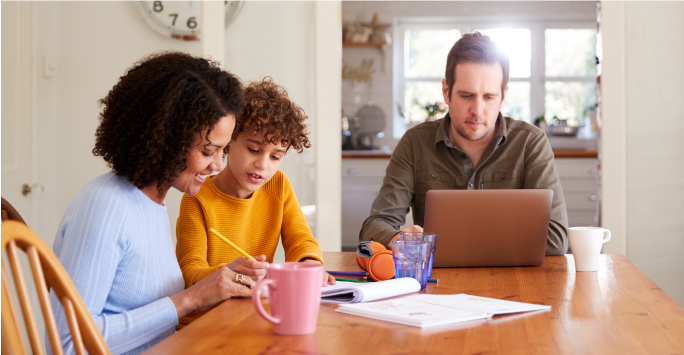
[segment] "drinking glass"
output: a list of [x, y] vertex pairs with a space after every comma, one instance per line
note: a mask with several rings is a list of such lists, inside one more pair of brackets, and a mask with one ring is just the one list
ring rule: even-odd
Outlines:
[[427, 273], [431, 250], [431, 243], [427, 241], [411, 240], [397, 240], [390, 243], [395, 266], [396, 278], [409, 277], [416, 279], [421, 284], [421, 289], [425, 289], [428, 277]]
[[432, 277], [433, 260], [436, 247], [437, 239], [437, 234], [431, 233], [415, 232], [407, 233], [400, 233], [399, 240], [412, 240], [427, 241], [431, 243], [431, 251], [429, 259], [428, 270], [428, 277]]

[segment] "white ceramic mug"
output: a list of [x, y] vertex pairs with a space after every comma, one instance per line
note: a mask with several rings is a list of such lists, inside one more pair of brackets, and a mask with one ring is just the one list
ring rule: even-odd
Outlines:
[[610, 230], [598, 227], [569, 227], [569, 241], [575, 262], [576, 271], [596, 271], [597, 269], [599, 256], [601, 251], [602, 245], [611, 239], [611, 234]]

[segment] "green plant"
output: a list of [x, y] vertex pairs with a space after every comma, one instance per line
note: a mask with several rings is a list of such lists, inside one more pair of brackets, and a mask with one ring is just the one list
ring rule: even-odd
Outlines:
[[434, 103], [426, 105], [424, 107], [428, 115], [428, 118], [433, 117], [440, 113], [443, 113], [447, 111], [447, 106], [442, 102], [436, 102], [438, 103]]

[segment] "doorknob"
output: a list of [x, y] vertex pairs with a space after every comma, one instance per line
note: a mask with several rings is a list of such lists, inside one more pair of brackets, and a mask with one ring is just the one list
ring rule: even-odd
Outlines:
[[22, 185], [21, 192], [23, 196], [25, 196], [32, 192], [33, 187], [34, 188], [38, 188], [39, 193], [40, 192], [44, 191], [44, 187], [40, 184], [38, 183], [31, 185], [29, 185], [25, 183], [25, 184]]

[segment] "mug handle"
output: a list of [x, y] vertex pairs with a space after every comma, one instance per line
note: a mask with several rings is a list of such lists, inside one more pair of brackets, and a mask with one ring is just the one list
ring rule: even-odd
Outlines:
[[274, 280], [270, 279], [262, 279], [256, 283], [252, 297], [252, 302], [254, 307], [258, 314], [266, 320], [272, 323], [277, 324], [281, 324], [281, 319], [274, 317], [265, 311], [262, 304], [260, 300], [263, 287], [268, 285], [270, 290], [276, 290], [276, 284]]
[[[604, 238], [602, 241], [602, 243], [604, 243], [608, 242], [611, 238], [611, 231], [607, 229], [605, 229], [603, 230]], [[607, 233], [607, 237], [606, 235]]]

